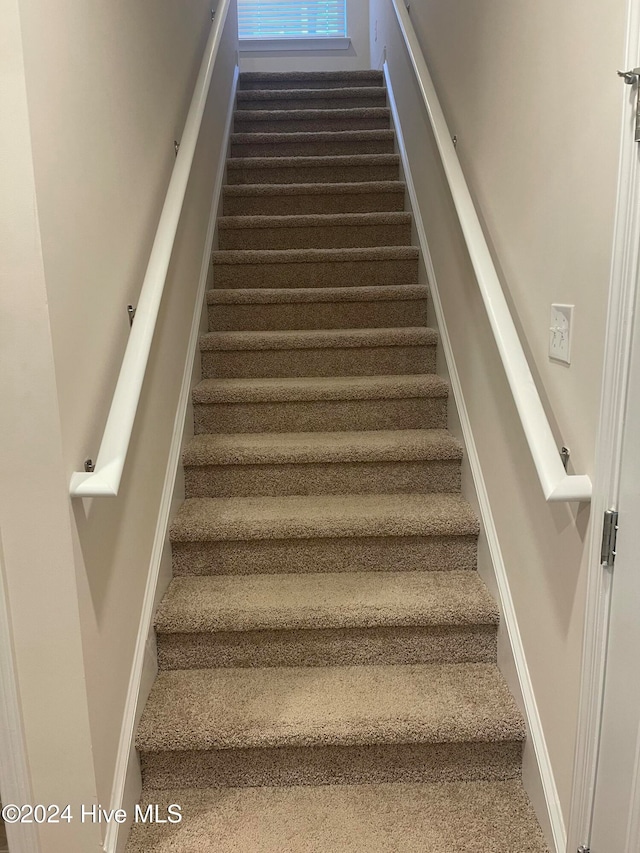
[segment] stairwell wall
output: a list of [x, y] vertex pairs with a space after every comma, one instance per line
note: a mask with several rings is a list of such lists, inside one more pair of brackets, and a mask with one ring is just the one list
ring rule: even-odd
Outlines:
[[[92, 801], [96, 796], [88, 705], [84, 681], [82, 637], [76, 584], [51, 336], [35, 192], [30, 131], [24, 77], [24, 60], [18, 0], [3, 4], [0, 32], [0, 113], [3, 118], [3, 141], [0, 156], [0, 537], [0, 751], [0, 785], [3, 803], [69, 803], [76, 814], [80, 803]], [[59, 853], [96, 849], [100, 839], [99, 826], [65, 821], [58, 823], [6, 824], [8, 840], [14, 853]]]
[[[211, 23], [210, 0], [145, 0], [141, 2], [85, 4], [79, 0], [62, 0], [54, 6], [38, 0], [21, 1], [26, 85], [33, 146], [33, 163], [59, 411], [65, 478], [82, 469], [84, 458], [96, 456], [128, 335], [127, 303], [136, 304], [174, 161], [174, 139], [179, 141]], [[218, 57], [174, 251], [120, 493], [117, 498], [64, 502], [70, 521], [79, 596], [84, 662], [98, 801], [106, 806], [110, 803], [115, 763], [140, 619], [194, 311], [205, 247], [214, 182], [237, 55], [237, 21], [232, 3]]]
[[[440, 0], [411, 3], [411, 16], [429, 66], [473, 196], [526, 353], [558, 441], [571, 447], [573, 471], [593, 474], [617, 179], [621, 92], [615, 73], [624, 53], [625, 4], [591, 0], [586, 4], [511, 4], [503, 0], [483, 0], [472, 5]], [[587, 562], [589, 507], [545, 503], [486, 317], [434, 142], [389, 0], [370, 0], [372, 67], [380, 67], [386, 54], [457, 368], [505, 563], [528, 666], [565, 822], [569, 813], [577, 716]], [[571, 366], [549, 362], [547, 355], [550, 303], [576, 304]]]

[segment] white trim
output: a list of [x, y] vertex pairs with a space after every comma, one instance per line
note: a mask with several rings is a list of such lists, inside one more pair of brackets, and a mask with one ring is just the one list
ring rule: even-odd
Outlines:
[[630, 811], [625, 842], [625, 853], [636, 853], [640, 848], [640, 730], [636, 742], [635, 765], [631, 789], [630, 802]]
[[307, 38], [263, 39], [239, 39], [239, 49], [241, 53], [271, 51], [288, 51], [333, 50], [348, 50], [351, 46], [351, 39], [347, 37], [311, 37]]
[[[5, 578], [2, 542], [0, 530], [0, 757], [0, 791], [4, 805], [33, 803], [28, 761], [24, 742], [21, 707], [14, 657], [11, 623], [5, 586]], [[12, 853], [40, 853], [41, 849], [36, 824], [9, 824], [5, 826]]]
[[390, 0], [392, 4], [432, 129], [471, 262], [502, 363], [546, 500], [552, 502], [587, 501], [591, 500], [592, 484], [588, 475], [570, 475], [566, 473], [560, 457], [558, 448], [521, 344], [467, 184], [433, 83], [407, 9], [401, 0]]
[[[151, 557], [124, 711], [116, 761], [109, 809], [120, 809], [126, 801], [126, 786], [131, 759], [135, 752], [135, 732], [140, 706], [145, 698], [140, 695], [148, 640], [151, 633], [159, 575], [166, 543], [177, 473], [180, 460], [187, 410], [191, 392], [193, 365], [200, 336], [201, 315], [205, 305], [205, 294], [211, 262], [211, 254], [220, 204], [239, 73], [239, 69], [236, 64], [233, 77], [212, 201], [193, 318], [169, 454]], [[120, 824], [114, 821], [108, 824], [103, 850], [107, 853], [116, 853]]]
[[422, 219], [395, 100], [388, 65], [385, 60], [383, 69], [397, 142], [419, 244], [427, 272], [431, 299], [448, 370], [450, 382], [460, 422], [465, 448], [471, 471], [482, 523], [490, 553], [495, 580], [499, 595], [499, 603], [522, 698], [526, 722], [546, 805], [548, 822], [555, 847], [555, 853], [566, 853], [566, 833], [553, 772], [527, 664], [507, 575], [470, 421], [465, 402], [439, 293], [437, 280]]
[[128, 340], [93, 473], [73, 472], [69, 491], [72, 497], [86, 497], [117, 496], [135, 420], [173, 248], [214, 68], [231, 0], [220, 0], [209, 35], [163, 206], [140, 294], [135, 317]]
[[[569, 849], [590, 842], [601, 725], [609, 615], [611, 596], [611, 573], [600, 568], [601, 521], [603, 510], [617, 506], [622, 458], [623, 423], [626, 409], [632, 340], [632, 322], [640, 288], [638, 249], [640, 245], [640, 170], [638, 166], [638, 145], [634, 142], [635, 96], [630, 87], [620, 81], [622, 106], [620, 159], [603, 371], [603, 377], [598, 436], [596, 444], [593, 520], [589, 546], [588, 579], [578, 722], [571, 808], [569, 822]], [[640, 55], [640, 0], [628, 0], [625, 68], [637, 66]]]

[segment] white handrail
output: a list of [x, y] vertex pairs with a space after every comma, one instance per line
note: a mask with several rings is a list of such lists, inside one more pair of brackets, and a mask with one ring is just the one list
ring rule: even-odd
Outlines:
[[73, 472], [69, 491], [72, 497], [117, 496], [136, 415], [167, 274], [208, 94], [214, 66], [231, 0], [220, 0], [210, 31], [155, 237], [133, 322], [93, 472]]
[[545, 497], [546, 501], [591, 501], [592, 485], [589, 475], [570, 475], [566, 473], [513, 321], [472, 199], [459, 162], [445, 118], [409, 14], [402, 0], [391, 0], [418, 83], [431, 125], [475, 274], [506, 375]]

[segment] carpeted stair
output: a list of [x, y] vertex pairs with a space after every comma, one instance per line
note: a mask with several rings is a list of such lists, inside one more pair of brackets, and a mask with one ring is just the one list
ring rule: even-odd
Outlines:
[[380, 72], [241, 74], [214, 265], [215, 289], [207, 295], [209, 332], [201, 338], [202, 379], [193, 392], [195, 435], [183, 453], [186, 498], [171, 526], [174, 577], [155, 615], [159, 671], [136, 734], [143, 772], [143, 804], [182, 805], [182, 824], [135, 824], [128, 853], [423, 853], [503, 853], [547, 850], [520, 781], [524, 721], [496, 665], [498, 611], [475, 569], [479, 522], [460, 492], [462, 447], [447, 430], [448, 386], [436, 373], [437, 332], [427, 327], [427, 288], [418, 282], [418, 250], [411, 245], [411, 230]]

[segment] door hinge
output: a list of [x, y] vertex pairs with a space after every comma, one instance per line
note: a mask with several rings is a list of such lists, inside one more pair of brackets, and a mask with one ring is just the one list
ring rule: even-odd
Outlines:
[[628, 71], [617, 71], [617, 75], [622, 78], [627, 85], [634, 85], [640, 76], [640, 68], [635, 68]]
[[640, 80], [640, 67], [639, 67], [626, 71], [617, 71], [618, 76], [622, 78], [627, 85], [633, 86], [636, 85], [636, 98], [635, 123], [634, 139], [636, 142], [640, 142], [640, 85], [637, 85]]
[[603, 532], [601, 550], [601, 564], [610, 567], [614, 566], [616, 555], [616, 547], [618, 528], [618, 510], [609, 509], [605, 511], [604, 516]]

